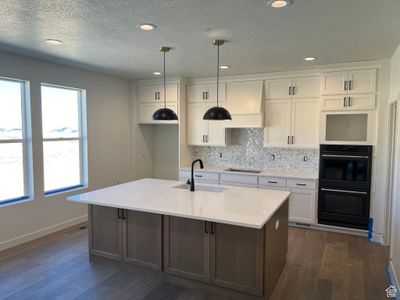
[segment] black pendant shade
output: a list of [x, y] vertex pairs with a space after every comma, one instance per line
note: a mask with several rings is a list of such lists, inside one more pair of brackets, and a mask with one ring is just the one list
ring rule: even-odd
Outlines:
[[213, 44], [217, 46], [217, 88], [216, 95], [217, 105], [207, 110], [203, 117], [204, 120], [212, 120], [219, 121], [228, 120], [232, 120], [231, 114], [230, 114], [228, 110], [224, 108], [219, 106], [219, 68], [220, 70], [219, 61], [219, 47], [224, 44], [224, 40], [215, 40], [214, 39]]
[[164, 92], [164, 108], [159, 108], [161, 109], [156, 110], [152, 116], [153, 121], [177, 121], [178, 117], [176, 113], [172, 110], [166, 107], [166, 82], [165, 53], [169, 51], [171, 49], [168, 47], [163, 47], [159, 50], [164, 53], [163, 54], [163, 66]]
[[178, 120], [178, 117], [176, 113], [172, 110], [168, 108], [160, 108], [162, 109], [158, 109], [155, 113], [154, 111], [153, 117], [152, 115], [153, 120], [164, 121], [171, 121]]
[[203, 118], [205, 120], [232, 120], [232, 118], [229, 112], [229, 111], [222, 107], [216, 106], [207, 110]]

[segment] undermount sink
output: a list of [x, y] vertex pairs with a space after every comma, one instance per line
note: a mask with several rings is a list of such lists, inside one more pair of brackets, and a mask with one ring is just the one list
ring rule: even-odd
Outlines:
[[250, 169], [233, 168], [229, 168], [224, 170], [224, 171], [233, 172], [252, 173], [257, 174], [258, 174], [262, 172], [262, 170]]
[[[216, 186], [200, 185], [196, 185], [195, 187], [195, 191], [199, 191], [214, 192], [222, 192], [226, 190], [226, 188]], [[175, 188], [189, 190], [190, 190], [190, 185], [186, 184], [181, 184], [173, 187]]]

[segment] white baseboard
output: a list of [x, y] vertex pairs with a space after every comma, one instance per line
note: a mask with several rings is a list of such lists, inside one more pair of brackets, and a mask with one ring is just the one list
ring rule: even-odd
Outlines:
[[79, 217], [54, 225], [17, 237], [6, 241], [0, 242], [0, 251], [19, 245], [50, 234], [72, 226], [88, 221], [88, 215], [83, 216]]
[[391, 285], [394, 285], [398, 291], [399, 291], [397, 297], [394, 299], [399, 300], [400, 298], [400, 286], [397, 275], [396, 274], [394, 270], [393, 264], [391, 260], [389, 261], [389, 265], [387, 269], [388, 273], [389, 280]]

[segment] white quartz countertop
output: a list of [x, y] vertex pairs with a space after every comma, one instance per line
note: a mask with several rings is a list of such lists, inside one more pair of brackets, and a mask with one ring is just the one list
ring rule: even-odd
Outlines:
[[[203, 169], [199, 169], [197, 164], [194, 171], [212, 172], [216, 173], [237, 174], [249, 175], [256, 176], [276, 177], [289, 178], [298, 179], [317, 180], [319, 177], [318, 172], [308, 171], [294, 171], [272, 170], [263, 170], [259, 173], [237, 172], [227, 171], [228, 167], [207, 166]], [[191, 167], [181, 167], [180, 170], [191, 170]]]
[[[191, 192], [187, 189], [175, 188], [186, 184], [178, 181], [151, 179], [142, 179], [140, 180], [114, 186], [78, 195], [70, 196], [67, 200], [84, 203], [159, 214], [182, 217], [261, 229], [289, 196], [291, 192], [283, 191], [214, 185], [196, 184], [197, 191]], [[201, 187], [222, 188], [222, 191], [201, 191]]]

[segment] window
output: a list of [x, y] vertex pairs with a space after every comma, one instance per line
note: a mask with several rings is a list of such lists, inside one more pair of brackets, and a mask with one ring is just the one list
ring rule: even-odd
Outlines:
[[25, 97], [25, 87], [27, 83], [22, 81], [0, 78], [0, 205], [16, 201], [28, 199], [33, 195], [32, 173], [31, 156], [31, 151], [30, 136], [29, 107], [27, 97]]
[[46, 195], [57, 193], [85, 186], [87, 184], [86, 149], [85, 103], [85, 91], [76, 89], [42, 84], [41, 90], [42, 96], [42, 121], [43, 143], [44, 177], [44, 189]]

